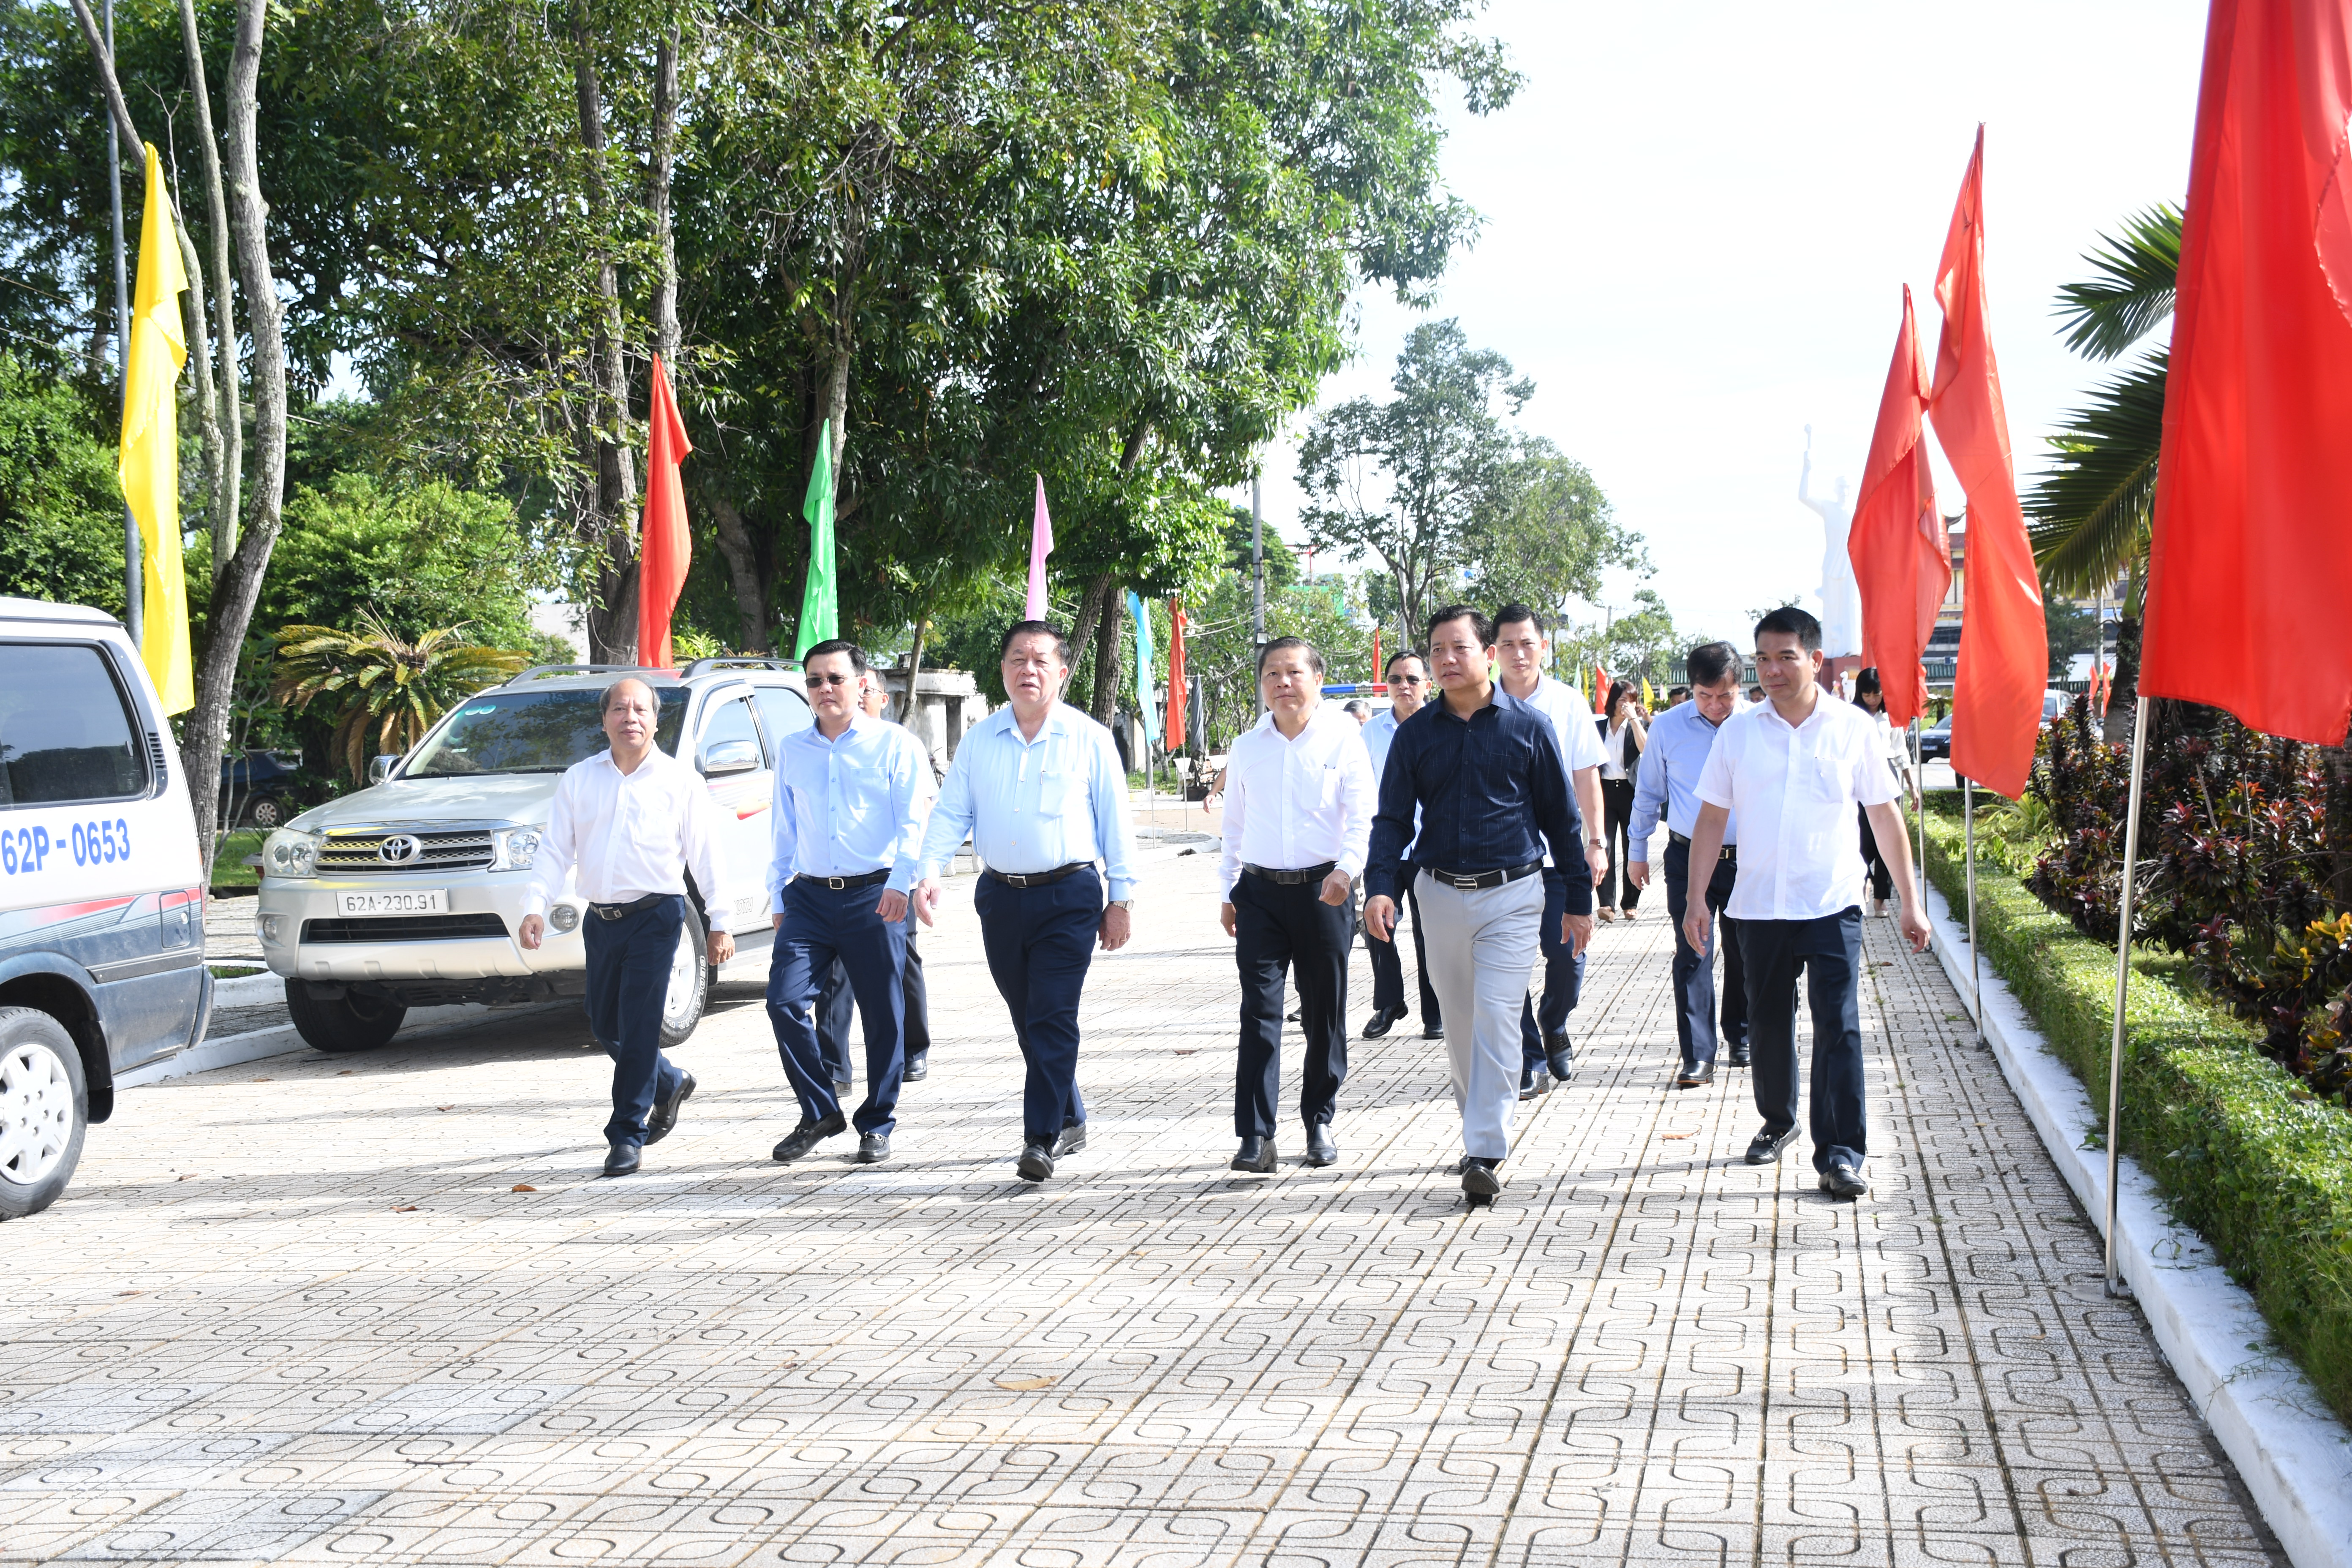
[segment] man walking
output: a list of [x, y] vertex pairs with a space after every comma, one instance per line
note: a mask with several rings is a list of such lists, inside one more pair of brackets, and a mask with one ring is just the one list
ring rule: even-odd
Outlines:
[[767, 879], [774, 937], [767, 1005], [783, 1065], [801, 1108], [801, 1121], [772, 1151], [779, 1163], [800, 1160], [824, 1139], [847, 1131], [833, 1069], [824, 1060], [812, 1006], [836, 961], [845, 970], [864, 1024], [867, 1090], [854, 1121], [859, 1134], [858, 1163], [887, 1161], [904, 1067], [902, 1024], [908, 890], [914, 882], [927, 761], [910, 733], [863, 712], [860, 699], [867, 665], [862, 650], [845, 641], [827, 640], [809, 648], [803, 664], [815, 724], [783, 740], [777, 758], [772, 857]]
[[1356, 721], [1321, 701], [1322, 658], [1304, 639], [1287, 636], [1268, 643], [1259, 655], [1258, 690], [1268, 712], [1232, 747], [1225, 790], [1221, 881], [1228, 892], [1219, 918], [1235, 942], [1242, 992], [1234, 1114], [1239, 1147], [1231, 1168], [1262, 1174], [1274, 1171], [1286, 971], [1295, 973], [1305, 1047], [1300, 1101], [1307, 1165], [1328, 1166], [1339, 1155], [1330, 1130], [1346, 1067], [1345, 1009], [1348, 963], [1355, 922], [1353, 879], [1364, 868], [1376, 788]]
[[[1580, 856], [1589, 885], [1605, 881], [1607, 861], [1601, 771], [1605, 756], [1593, 713], [1580, 692], [1544, 674], [1551, 652], [1543, 618], [1528, 605], [1513, 603], [1497, 611], [1495, 634], [1502, 689], [1550, 721], [1570, 781], [1585, 841]], [[1568, 868], [1548, 858], [1542, 873], [1545, 902], [1541, 933], [1544, 981], [1540, 1008], [1526, 998], [1521, 1008], [1522, 1065], [1517, 1091], [1521, 1099], [1532, 1099], [1571, 1074], [1573, 1052], [1566, 1025], [1579, 997], [1587, 958], [1581, 944], [1572, 950], [1559, 935], [1567, 907]]]
[[[706, 910], [727, 910], [732, 897], [719, 853], [720, 825], [701, 776], [654, 743], [659, 704], [646, 682], [630, 676], [614, 682], [602, 695], [602, 724], [609, 748], [567, 769], [558, 782], [548, 827], [542, 835], [518, 937], [524, 949], [536, 950], [544, 942], [546, 911], [573, 872], [589, 909], [583, 932], [590, 1032], [614, 1061], [604, 1176], [623, 1176], [640, 1169], [643, 1147], [668, 1135], [696, 1080], [667, 1058], [659, 1046], [667, 984], [687, 917], [687, 873], [690, 868]], [[734, 955], [734, 939], [723, 930], [709, 930], [706, 938], [707, 958], [714, 969]]]
[[[1574, 954], [1591, 937], [1592, 880], [1582, 850], [1581, 825], [1552, 725], [1540, 714], [1488, 680], [1496, 637], [1492, 621], [1468, 605], [1438, 609], [1429, 624], [1429, 657], [1443, 695], [1399, 729], [1381, 784], [1367, 869], [1366, 930], [1384, 939], [1392, 931], [1402, 852], [1412, 842], [1419, 901], [1429, 915], [1428, 951], [1446, 1016], [1449, 1064], [1464, 1131], [1463, 1188], [1474, 1205], [1489, 1202], [1502, 1188], [1522, 1056], [1517, 1018], [1537, 953], [1546, 897], [1540, 878], [1546, 845], [1565, 874], [1560, 941]], [[1419, 839], [1413, 840], [1416, 810], [1423, 814]]]
[[[1398, 727], [1423, 708], [1431, 690], [1425, 660], [1409, 649], [1392, 654], [1384, 673], [1394, 706], [1367, 721], [1361, 732], [1377, 791]], [[1395, 1023], [1408, 1016], [1400, 954], [1392, 929], [1387, 937], [1375, 936], [1368, 925], [1364, 935], [1373, 978], [1373, 1012], [1361, 1031], [1365, 1039], [1384, 1037]], [[1412, 921], [1418, 995], [1424, 1038], [1438, 1039], [1444, 1035], [1442, 1008], [1432, 984], [1424, 945], [1423, 922], [1409, 861], [1400, 861], [1399, 875]]]
[[[1735, 921], [1721, 917], [1724, 983], [1718, 1037], [1712, 948], [1694, 948], [1684, 927], [1689, 890], [1691, 841], [1701, 808], [1697, 784], [1722, 725], [1744, 706], [1738, 696], [1738, 653], [1728, 643], [1713, 642], [1692, 647], [1685, 661], [1695, 700], [1670, 708], [1654, 721], [1638, 779], [1630, 837], [1629, 876], [1636, 888], [1649, 885], [1649, 844], [1661, 814], [1666, 818], [1670, 842], [1663, 858], [1667, 902], [1676, 944], [1672, 971], [1680, 1065], [1675, 1082], [1677, 1089], [1697, 1089], [1713, 1081], [1720, 1037], [1735, 1068], [1749, 1065], [1746, 981]], [[1719, 915], [1730, 898], [1738, 878], [1736, 816], [1727, 816], [1718, 857], [1698, 880], [1706, 909]]]
[[[1796, 976], [1805, 970], [1814, 1033], [1810, 1108], [1814, 1164], [1822, 1189], [1842, 1199], [1867, 1193], [1865, 1091], [1858, 996], [1864, 868], [1853, 826], [1859, 805], [1901, 889], [1900, 928], [1915, 951], [1923, 951], [1930, 934], [1910, 872], [1907, 839], [1874, 723], [1858, 707], [1823, 698], [1817, 680], [1823, 660], [1820, 623], [1807, 612], [1785, 605], [1757, 623], [1757, 666], [1768, 700], [1733, 717], [1721, 729], [1698, 784], [1701, 810], [1691, 836], [1690, 864], [1713, 865], [1734, 811], [1739, 815], [1741, 865], [1726, 912], [1736, 921], [1747, 980], [1756, 1104], [1765, 1121], [1746, 1152], [1749, 1164], [1774, 1163], [1795, 1135], [1799, 1095], [1795, 1055]], [[1704, 900], [1692, 902], [1683, 922], [1693, 949], [1706, 951], [1711, 918]]]
[[1000, 644], [1001, 671], [1011, 702], [968, 731], [950, 766], [923, 841], [918, 910], [929, 924], [940, 895], [938, 877], [969, 832], [985, 868], [973, 894], [989, 968], [1007, 1007], [1027, 1068], [1024, 1104], [1024, 1144], [1016, 1167], [1023, 1179], [1039, 1183], [1086, 1143], [1085, 1110], [1076, 1081], [1080, 994], [1095, 945], [1114, 952], [1129, 941], [1135, 875], [1126, 784], [1108, 730], [1058, 700], [1068, 669], [1068, 647], [1059, 628], [1043, 621], [1021, 621], [1009, 627]]

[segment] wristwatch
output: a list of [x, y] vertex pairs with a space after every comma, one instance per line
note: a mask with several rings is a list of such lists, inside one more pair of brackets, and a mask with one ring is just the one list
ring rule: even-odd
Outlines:
[[1108, 900], [1107, 907], [1131, 912], [1134, 902], [1132, 899]]

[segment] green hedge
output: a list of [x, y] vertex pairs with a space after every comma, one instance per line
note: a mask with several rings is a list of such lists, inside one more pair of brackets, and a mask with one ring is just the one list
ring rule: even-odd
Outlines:
[[[2123, 1100], [2124, 1147], [2157, 1182], [2179, 1217], [2207, 1237], [2233, 1278], [2251, 1292], [2284, 1349], [2305, 1370], [2339, 1417], [2352, 1423], [2352, 1114], [2316, 1099], [2281, 1067], [2258, 1052], [2254, 1034], [2190, 991], [2177, 957], [2137, 957], [2128, 1006]], [[1986, 855], [1980, 814], [1977, 925], [1986, 961], [2017, 995], [2058, 1055], [2087, 1087], [2104, 1121], [2116, 964], [2115, 951], [2079, 933]], [[1931, 809], [1927, 830], [1927, 875], [1958, 911], [1965, 909], [1964, 836], [1958, 817]]]

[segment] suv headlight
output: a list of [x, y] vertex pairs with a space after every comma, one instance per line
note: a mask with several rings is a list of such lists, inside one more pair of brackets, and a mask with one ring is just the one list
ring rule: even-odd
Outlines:
[[272, 833], [265, 844], [262, 857], [264, 875], [288, 879], [307, 879], [316, 876], [316, 859], [321, 838], [317, 835], [289, 829], [281, 829]]
[[533, 827], [515, 827], [497, 830], [493, 836], [493, 860], [491, 868], [495, 870], [529, 870], [535, 863], [543, 830]]

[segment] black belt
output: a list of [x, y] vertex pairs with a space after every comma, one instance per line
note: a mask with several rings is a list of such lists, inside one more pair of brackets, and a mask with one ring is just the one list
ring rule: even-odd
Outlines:
[[1454, 872], [1424, 866], [1421, 869], [1444, 885], [1464, 891], [1491, 889], [1537, 874], [1543, 868], [1539, 860], [1518, 867], [1479, 873]]
[[1297, 869], [1276, 869], [1244, 863], [1241, 868], [1245, 872], [1281, 886], [1293, 886], [1308, 883], [1319, 883], [1337, 868], [1336, 862], [1326, 862], [1318, 866]]
[[665, 899], [681, 896], [674, 894], [651, 893], [627, 903], [589, 903], [588, 908], [593, 914], [604, 921], [617, 921], [628, 915], [648, 908]]
[[1045, 872], [1034, 873], [1008, 873], [990, 867], [983, 874], [1016, 888], [1032, 888], [1053, 884], [1078, 872], [1091, 868], [1093, 862], [1072, 862]]
[[[1670, 843], [1683, 847], [1687, 850], [1691, 842], [1689, 837], [1670, 830], [1669, 834]], [[1736, 860], [1736, 845], [1724, 845], [1719, 850], [1718, 860]]]
[[793, 880], [820, 884], [832, 890], [850, 890], [866, 889], [886, 882], [891, 874], [889, 868], [886, 868], [869, 873], [845, 877], [799, 874]]

